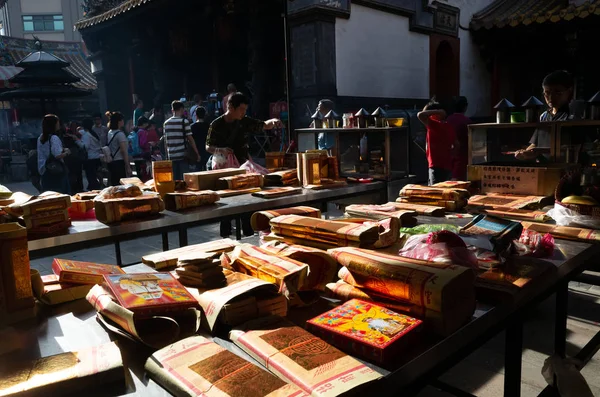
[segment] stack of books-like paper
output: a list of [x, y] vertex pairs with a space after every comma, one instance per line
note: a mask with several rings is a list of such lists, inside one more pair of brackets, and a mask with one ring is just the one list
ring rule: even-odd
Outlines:
[[71, 224], [71, 219], [68, 211], [71, 205], [71, 200], [70, 196], [53, 192], [46, 192], [38, 196], [31, 196], [24, 194], [14, 194], [12, 197], [14, 203], [4, 208], [8, 215], [18, 219], [28, 230], [28, 234], [53, 234], [61, 232], [69, 228]]
[[175, 272], [179, 281], [186, 286], [210, 289], [219, 288], [225, 286], [226, 281], [223, 269], [220, 265], [220, 260], [214, 258], [214, 254], [198, 252], [199, 253], [192, 253], [179, 257], [178, 266]]

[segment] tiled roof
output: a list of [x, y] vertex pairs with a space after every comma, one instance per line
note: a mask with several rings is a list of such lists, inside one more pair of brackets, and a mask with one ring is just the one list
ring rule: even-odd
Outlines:
[[512, 27], [524, 25], [540, 24], [550, 22], [569, 21], [578, 18], [585, 18], [591, 15], [600, 15], [600, 0], [588, 0], [579, 5], [571, 4], [566, 0], [497, 0], [481, 11], [473, 15], [470, 25], [473, 30]]
[[133, 9], [143, 5], [153, 0], [126, 0], [121, 4], [116, 7], [101, 14], [90, 18], [86, 18], [79, 21], [75, 23], [75, 29], [80, 30], [85, 29], [95, 25], [100, 24], [117, 16], [125, 13]]
[[[43, 41], [43, 50], [71, 64], [66, 69], [76, 76], [80, 78], [79, 82], [72, 84], [76, 87], [89, 90], [97, 89], [96, 77], [91, 72], [90, 64], [81, 43], [77, 42], [53, 42]], [[2, 55], [0, 58], [0, 66], [10, 66], [14, 65], [31, 53], [36, 51], [34, 45], [34, 40], [15, 38], [4, 36], [0, 36], [0, 52]]]

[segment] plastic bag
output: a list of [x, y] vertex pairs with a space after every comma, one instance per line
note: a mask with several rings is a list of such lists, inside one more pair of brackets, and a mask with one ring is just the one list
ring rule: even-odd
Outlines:
[[400, 233], [412, 235], [426, 234], [432, 232], [440, 231], [445, 230], [450, 231], [454, 233], [459, 233], [459, 227], [453, 225], [447, 224], [433, 224], [427, 225], [423, 225], [419, 225], [411, 228], [400, 228]]
[[554, 208], [547, 212], [547, 215], [554, 219], [557, 225], [562, 226], [579, 226], [594, 229], [600, 229], [600, 218], [589, 215], [582, 215], [556, 202]]
[[235, 155], [231, 153], [227, 155], [220, 153], [216, 153], [212, 155], [212, 160], [211, 169], [214, 170], [229, 168], [240, 168], [240, 164]]
[[238, 168], [246, 169], [246, 173], [255, 173], [263, 175], [267, 175], [271, 172], [267, 169], [256, 163], [250, 158], [243, 164]]
[[438, 263], [450, 263], [468, 267], [474, 269], [478, 269], [479, 265], [475, 254], [468, 249], [466, 245], [460, 246], [452, 246], [445, 242], [433, 243], [428, 242], [430, 234], [413, 235], [408, 238], [403, 248], [399, 251], [398, 255], [408, 258], [418, 259]]
[[550, 233], [543, 235], [537, 232], [526, 229], [524, 229], [519, 239], [513, 241], [513, 253], [519, 256], [530, 256], [539, 258], [552, 256], [554, 251], [555, 243], [554, 239]]

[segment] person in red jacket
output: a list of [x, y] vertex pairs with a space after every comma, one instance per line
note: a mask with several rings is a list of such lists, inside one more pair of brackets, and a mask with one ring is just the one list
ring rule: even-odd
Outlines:
[[449, 116], [446, 121], [452, 126], [455, 132], [457, 141], [456, 154], [453, 160], [452, 177], [455, 180], [466, 181], [467, 175], [468, 151], [468, 125], [472, 124], [472, 120], [464, 115], [468, 107], [467, 97], [461, 96], [455, 99], [455, 113]]
[[446, 112], [438, 102], [432, 99], [417, 116], [420, 121], [425, 125], [427, 130], [426, 141], [426, 156], [428, 160], [429, 174], [429, 185], [433, 185], [437, 183], [447, 181], [452, 178], [452, 169], [456, 136], [455, 132], [451, 125], [446, 122]]

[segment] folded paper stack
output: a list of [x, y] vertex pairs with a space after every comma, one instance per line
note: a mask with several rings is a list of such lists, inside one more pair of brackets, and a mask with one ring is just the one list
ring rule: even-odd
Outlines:
[[274, 210], [255, 212], [251, 218], [251, 225], [254, 230], [259, 231], [270, 230], [270, 220], [283, 215], [298, 215], [320, 219], [322, 215], [320, 210], [312, 207], [302, 206], [297, 207], [293, 207]]
[[236, 189], [231, 189], [219, 190], [215, 192], [219, 197], [224, 198], [241, 195], [254, 193], [259, 192], [262, 190], [260, 187], [250, 187], [252, 188]]
[[288, 186], [286, 187], [272, 188], [258, 192], [252, 193], [252, 195], [258, 197], [267, 199], [271, 199], [288, 196], [302, 193], [303, 189], [299, 187], [294, 187]]
[[2, 373], [2, 379], [0, 383], [0, 396], [35, 396], [82, 395], [100, 385], [120, 385], [121, 389], [125, 387], [125, 372], [120, 351], [114, 342], [72, 352], [67, 352], [47, 357], [38, 358], [31, 361], [25, 361], [3, 360], [0, 364], [0, 373]]
[[352, 299], [359, 299], [363, 301], [372, 302], [393, 310], [412, 315], [422, 315], [422, 310], [418, 307], [409, 303], [399, 301], [387, 298], [371, 291], [358, 288], [351, 285], [342, 280], [336, 281], [338, 282], [326, 284], [327, 292], [328, 296], [345, 302]]
[[353, 217], [360, 217], [379, 220], [391, 217], [396, 218], [400, 220], [400, 227], [414, 227], [417, 223], [416, 216], [418, 212], [410, 210], [398, 210], [394, 203], [390, 203], [383, 205], [350, 205], [346, 207], [346, 215]]
[[78, 284], [61, 283], [58, 276], [53, 274], [49, 275], [41, 276], [37, 270], [31, 268], [31, 281], [34, 294], [37, 300], [47, 305], [57, 305], [63, 303], [85, 298], [93, 285], [85, 284], [76, 285]]
[[468, 203], [468, 208], [473, 210], [482, 209], [489, 210], [500, 209], [505, 210], [509, 209], [518, 210], [538, 210], [548, 205], [552, 205], [554, 202], [554, 197], [538, 196], [528, 196], [493, 193], [486, 195], [476, 195], [469, 198]]
[[193, 191], [181, 192], [167, 193], [164, 200], [166, 209], [170, 211], [176, 211], [213, 204], [221, 199], [214, 191], [208, 190], [203, 191]]
[[379, 227], [374, 225], [368, 224], [369, 225], [333, 221], [311, 218], [295, 215], [284, 215], [270, 220], [271, 231], [277, 235], [285, 237], [290, 237], [311, 242], [323, 243], [341, 247], [346, 246], [369, 247], [376, 243], [379, 239]]
[[275, 255], [267, 250], [248, 244], [241, 244], [235, 248], [232, 252], [224, 254], [221, 258], [224, 267], [276, 284], [279, 288], [279, 292], [288, 297], [292, 294], [296, 293], [304, 284], [307, 277], [309, 268], [306, 264], [287, 257]]
[[251, 321], [230, 332], [230, 339], [239, 347], [281, 379], [287, 382], [298, 385], [307, 393], [313, 396], [337, 396], [383, 377], [380, 373], [339, 350], [321, 339], [280, 317], [273, 316], [267, 318]]
[[308, 331], [346, 352], [374, 363], [383, 364], [395, 357], [405, 348], [415, 341], [418, 329], [421, 327], [422, 321], [406, 315], [397, 313], [376, 304], [359, 300], [353, 299], [306, 322]]
[[213, 397], [304, 397], [309, 395], [293, 384], [289, 384], [267, 371], [249, 362], [211, 341], [201, 336], [194, 336], [177, 342], [154, 353], [147, 361], [145, 367], [151, 378], [174, 395], [181, 397], [194, 397], [198, 396]]
[[410, 203], [424, 205], [444, 207], [447, 211], [458, 211], [465, 207], [470, 194], [468, 190], [459, 188], [442, 188], [438, 187], [409, 184], [404, 187], [400, 192], [397, 201], [401, 203]]
[[95, 200], [95, 210], [97, 219], [101, 222], [108, 224], [128, 220], [148, 217], [157, 215], [166, 209], [163, 201], [159, 195], [147, 192], [149, 193], [137, 197], [102, 200]]
[[14, 203], [3, 208], [10, 216], [17, 218], [21, 218], [21, 222], [28, 230], [28, 234], [53, 234], [61, 232], [67, 229], [71, 226], [71, 220], [68, 211], [71, 205], [71, 200], [70, 196], [53, 192], [45, 192], [38, 196], [32, 196], [16, 193], [12, 196]]
[[207, 254], [211, 254], [210, 258], [215, 258], [224, 252], [228, 252], [234, 249], [238, 244], [236, 241], [229, 239], [221, 239], [210, 242], [192, 245], [180, 248], [148, 255], [142, 257], [142, 263], [152, 267], [158, 270], [177, 266], [179, 258], [191, 255], [199, 255], [203, 253]]
[[117, 274], [123, 274], [125, 273], [119, 266], [93, 263], [55, 258], [52, 264], [53, 273], [58, 276], [60, 282], [74, 284], [89, 284], [87, 285], [102, 284], [104, 281], [104, 275]]
[[387, 299], [394, 300], [415, 306], [415, 308], [410, 310], [410, 314], [423, 319], [426, 327], [441, 335], [448, 335], [466, 323], [471, 317], [475, 308], [475, 274], [471, 269], [450, 264], [434, 263], [390, 255], [368, 250], [346, 247], [328, 251], [343, 267], [337, 275], [348, 284]]
[[525, 229], [535, 231], [543, 234], [548, 233], [557, 238], [561, 238], [570, 240], [593, 241], [600, 241], [600, 230], [590, 229], [574, 227], [561, 226], [522, 221], [521, 224]]
[[226, 277], [226, 286], [222, 288], [209, 290], [193, 288], [187, 288], [201, 306], [206, 317], [206, 326], [211, 333], [218, 323], [235, 326], [254, 318], [275, 314], [282, 315], [287, 314], [287, 299], [278, 293], [278, 287], [274, 284], [240, 273], [224, 269], [224, 273]]
[[309, 267], [308, 273], [303, 284], [298, 290], [303, 291], [318, 290], [323, 291], [326, 285], [335, 278], [337, 271], [337, 264], [335, 260], [324, 251], [316, 248], [299, 245], [290, 245], [280, 242], [272, 241], [261, 246], [262, 249], [276, 255], [292, 259], [305, 264]]
[[444, 181], [446, 182], [442, 182], [432, 185], [432, 187], [441, 188], [450, 188], [463, 189], [467, 189], [471, 186], [471, 182], [469, 181]]
[[210, 289], [219, 288], [225, 286], [226, 282], [225, 276], [219, 260], [215, 259], [213, 254], [199, 252], [180, 256], [178, 260], [178, 267], [176, 273], [179, 281], [186, 286]]
[[386, 205], [393, 205], [398, 210], [404, 210], [413, 211], [420, 215], [425, 215], [435, 217], [444, 217], [446, 209], [445, 206], [434, 206], [426, 205], [411, 203], [395, 202], [391, 202]]
[[[109, 331], [133, 340], [138, 341], [152, 348], [161, 348], [184, 337], [193, 335], [198, 331], [200, 324], [200, 311], [189, 307], [182, 310], [172, 310], [174, 301], [178, 298], [177, 293], [189, 294], [182, 286], [171, 289], [163, 290], [161, 285], [154, 284], [154, 280], [146, 280], [134, 277], [133, 284], [125, 284], [116, 293], [107, 287], [96, 285], [92, 288], [86, 297], [87, 301], [96, 309], [98, 319]], [[152, 310], [153, 314], [143, 313], [139, 315], [127, 307], [123, 306], [116, 297], [126, 293], [128, 306], [136, 305], [136, 309], [143, 309], [145, 303], [160, 300], [162, 294], [169, 296], [162, 299], [170, 301], [171, 307], [164, 310]]]
[[378, 240], [370, 246], [364, 248], [375, 249], [381, 249], [390, 247], [394, 245], [398, 242], [400, 234], [400, 220], [396, 217], [389, 217], [379, 220], [375, 220], [360, 218], [342, 218], [333, 221], [336, 222], [344, 222], [357, 224], [361, 224], [365, 226], [374, 226], [378, 228], [379, 235]]
[[252, 188], [264, 186], [264, 179], [263, 175], [255, 173], [247, 173], [247, 174], [228, 176], [219, 178], [216, 183], [216, 189], [219, 190], [231, 189], [232, 190]]
[[220, 178], [237, 175], [241, 175], [246, 174], [246, 169], [230, 168], [229, 169], [225, 169], [187, 173], [184, 174], [184, 180], [188, 189], [191, 190], [217, 190], [217, 180]]
[[267, 186], [295, 186], [299, 185], [298, 174], [297, 169], [290, 170], [285, 170], [271, 173], [264, 176], [265, 184]]

